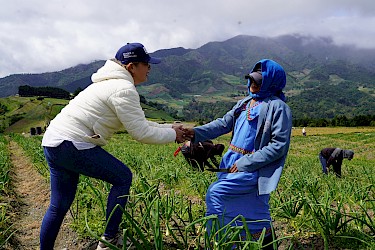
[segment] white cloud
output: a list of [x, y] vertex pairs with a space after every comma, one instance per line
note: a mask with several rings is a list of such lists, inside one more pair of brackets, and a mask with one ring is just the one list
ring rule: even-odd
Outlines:
[[225, 0], [191, 0], [187, 1], [169, 0], [156, 1], [150, 0], [127, 1], [123, 0], [76, 0], [32, 0], [26, 1], [14, 0], [12, 1], [3, 1], [0, 11], [0, 77], [17, 73], [35, 73], [59, 70], [79, 64], [113, 57], [117, 49], [127, 42], [142, 42], [150, 52], [160, 49], [176, 47], [197, 48], [210, 41], [222, 41], [240, 34], [260, 36], [274, 36], [295, 33], [318, 36], [330, 36], [336, 44], [352, 44], [360, 47], [375, 48], [373, 41], [375, 37], [375, 3], [371, 0], [362, 0], [355, 3], [351, 0], [317, 0], [313, 1], [301, 0], [273, 0], [256, 2], [244, 0], [229, 1]]

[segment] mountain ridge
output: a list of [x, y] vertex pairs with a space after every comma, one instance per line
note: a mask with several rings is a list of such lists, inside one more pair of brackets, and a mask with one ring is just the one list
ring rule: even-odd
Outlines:
[[[241, 35], [222, 41], [209, 42], [196, 49], [187, 49], [180, 47], [155, 51], [152, 56], [163, 58], [162, 63], [152, 67], [151, 73], [147, 82], [137, 87], [141, 95], [145, 96], [149, 100], [168, 105], [182, 112], [184, 106], [188, 105], [191, 100], [207, 102], [221, 101], [226, 102], [235, 100], [246, 94], [247, 89], [243, 77], [258, 60], [265, 58], [273, 59], [283, 66], [287, 74], [287, 86], [285, 90], [297, 119], [307, 115], [312, 117], [321, 115], [328, 118], [332, 116], [332, 111], [311, 111], [307, 113], [300, 109], [296, 103], [308, 108], [310, 102], [323, 101], [338, 109], [337, 114], [355, 115], [359, 112], [371, 115], [375, 113], [375, 104], [373, 100], [375, 96], [375, 49], [360, 49], [348, 46], [336, 46], [330, 38], [304, 36], [296, 34], [271, 38], [265, 38], [253, 36]], [[85, 89], [91, 82], [91, 75], [105, 63], [104, 59], [87, 64], [82, 64], [57, 72], [34, 74], [11, 75], [0, 79], [0, 97], [16, 94], [20, 85], [29, 85], [34, 87], [49, 86], [59, 87], [73, 93], [78, 88]], [[341, 91], [347, 95], [338, 99], [333, 99], [329, 92]], [[353, 96], [358, 97], [356, 105], [343, 106], [342, 99], [348, 99], [353, 104]], [[349, 91], [342, 91], [338, 86], [347, 86]], [[314, 91], [327, 91], [317, 95]], [[322, 100], [314, 100], [314, 96], [319, 96]]]

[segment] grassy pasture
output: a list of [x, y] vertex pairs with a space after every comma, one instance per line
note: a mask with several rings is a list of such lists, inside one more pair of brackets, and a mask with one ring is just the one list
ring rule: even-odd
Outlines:
[[[375, 128], [307, 128], [307, 137], [302, 136], [301, 128], [295, 128], [293, 132], [290, 149], [285, 168], [277, 190], [272, 193], [270, 202], [272, 216], [281, 249], [375, 249], [374, 207], [375, 159]], [[134, 174], [133, 182], [128, 204], [125, 210], [122, 226], [123, 232], [137, 249], [202, 249], [213, 243], [214, 249], [231, 249], [236, 238], [236, 228], [227, 228], [227, 235], [217, 231], [215, 237], [208, 237], [204, 230], [204, 225], [208, 218], [204, 216], [205, 209], [204, 196], [209, 185], [216, 179], [215, 174], [196, 171], [187, 164], [181, 154], [174, 158], [173, 153], [178, 145], [173, 143], [166, 145], [144, 145], [133, 140], [125, 133], [116, 135], [105, 148], [131, 168]], [[72, 227], [83, 237], [98, 238], [103, 231], [105, 226], [104, 217], [106, 198], [110, 188], [108, 184], [82, 176], [76, 198], [71, 210], [74, 220]], [[325, 147], [337, 147], [354, 150], [355, 154], [353, 161], [343, 160], [343, 178], [337, 178], [334, 174], [322, 175], [318, 156], [319, 151]], [[48, 173], [40, 146], [41, 136], [25, 137], [12, 133], [11, 138], [24, 148], [32, 158], [35, 166], [41, 174], [48, 178]], [[259, 249], [259, 242], [245, 241], [236, 244], [244, 249]], [[227, 145], [231, 135], [224, 135], [215, 141]]]

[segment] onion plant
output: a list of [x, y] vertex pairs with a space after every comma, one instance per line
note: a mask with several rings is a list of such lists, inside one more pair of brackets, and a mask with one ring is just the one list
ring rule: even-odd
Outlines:
[[[375, 131], [366, 133], [316, 134], [312, 136], [293, 136], [286, 164], [276, 192], [271, 193], [270, 205], [272, 218], [277, 222], [277, 243], [283, 245], [284, 249], [302, 246], [301, 239], [310, 236], [323, 240], [324, 248], [356, 248], [375, 249], [374, 207], [375, 160], [373, 154], [375, 150]], [[246, 232], [246, 239], [239, 237], [239, 232], [247, 231], [244, 226], [220, 225], [220, 216], [205, 216], [205, 206], [204, 199], [207, 188], [217, 178], [214, 173], [197, 171], [190, 166], [181, 155], [174, 157], [173, 153], [179, 145], [173, 143], [165, 145], [147, 145], [136, 142], [127, 134], [122, 133], [115, 135], [105, 149], [125, 163], [133, 171], [133, 181], [127, 205], [123, 208], [122, 233], [129, 245], [138, 249], [231, 249], [234, 245], [239, 249], [260, 249], [265, 234], [258, 239], [254, 239]], [[81, 176], [76, 198], [71, 210], [74, 220], [72, 227], [83, 237], [99, 238], [105, 228], [105, 207], [110, 185], [101, 181]], [[356, 153], [352, 161], [343, 160], [342, 178], [338, 178], [333, 174], [323, 175], [318, 156], [323, 147], [338, 147], [351, 149]], [[41, 137], [32, 137], [28, 138], [18, 135], [11, 135], [11, 139], [20, 144], [32, 159], [38, 171], [45, 175], [47, 169], [40, 145]], [[225, 143], [230, 139], [230, 135], [225, 135], [217, 139], [221, 143]], [[240, 214], [235, 220], [246, 223]], [[206, 232], [209, 224], [210, 233]], [[111, 249], [118, 249], [112, 245]]]

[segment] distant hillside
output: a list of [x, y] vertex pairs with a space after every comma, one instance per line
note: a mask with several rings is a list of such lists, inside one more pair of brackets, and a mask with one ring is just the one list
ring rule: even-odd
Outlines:
[[91, 84], [91, 77], [92, 73], [96, 71], [100, 66], [104, 65], [104, 61], [97, 61], [86, 65], [82, 64], [57, 72], [53, 72], [38, 74], [17, 74], [8, 76], [0, 79], [0, 97], [5, 97], [17, 94], [18, 92], [18, 87], [24, 85], [28, 85], [34, 87], [41, 87], [48, 86], [59, 87], [68, 91], [72, 93], [79, 87], [83, 89], [84, 88]]
[[[21, 132], [29, 133], [31, 128], [41, 127], [43, 129], [47, 126], [50, 120], [54, 118], [69, 101], [67, 100], [50, 98], [32, 97], [22, 97], [10, 96], [12, 97], [0, 98], [0, 133], [23, 133]], [[145, 113], [146, 118], [160, 122], [168, 121], [170, 122], [175, 120], [170, 115], [163, 111], [143, 103], [140, 103]]]
[[47, 98], [25, 97], [13, 97], [0, 98], [0, 102], [1, 106], [5, 107], [5, 111], [0, 113], [0, 132], [6, 132], [4, 133], [15, 132], [19, 133], [23, 132], [28, 133], [32, 127], [34, 128], [39, 127], [44, 128], [48, 124], [49, 120], [53, 118], [68, 102], [68, 100], [57, 99]]
[[[335, 115], [341, 114], [349, 117], [359, 114], [375, 114], [375, 50], [365, 49], [357, 49], [353, 47], [334, 45], [329, 38], [315, 38], [295, 35], [272, 38], [265, 38], [250, 36], [238, 36], [222, 42], [210, 42], [197, 49], [187, 49], [181, 48], [165, 49], [154, 52], [153, 56], [162, 57], [163, 63], [153, 66], [148, 82], [137, 87], [140, 93], [150, 101], [161, 103], [179, 111], [183, 117], [183, 108], [192, 100], [203, 102], [232, 102], [246, 94], [246, 86], [243, 77], [258, 60], [265, 58], [273, 59], [280, 63], [286, 71], [288, 80], [286, 90], [289, 102], [292, 109], [294, 118], [315, 117], [330, 118]], [[103, 65], [104, 61], [98, 61], [87, 65], [80, 65], [58, 72], [39, 74], [33, 74], [13, 75], [0, 79], [0, 96], [16, 95], [18, 86], [22, 85], [39, 86], [57, 86], [73, 93], [78, 88], [84, 88], [91, 83], [90, 77], [97, 69]]]

